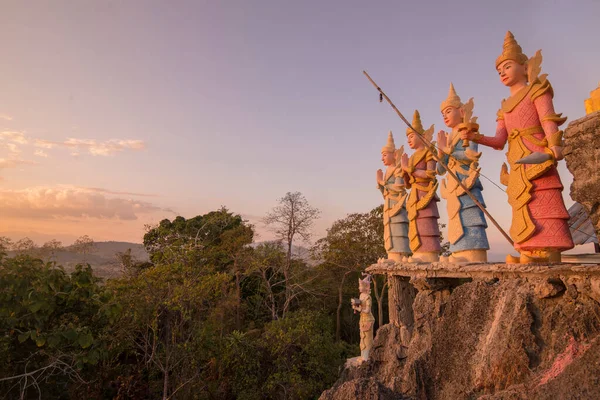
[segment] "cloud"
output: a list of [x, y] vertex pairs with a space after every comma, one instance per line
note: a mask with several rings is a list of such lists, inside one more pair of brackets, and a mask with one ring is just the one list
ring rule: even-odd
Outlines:
[[20, 190], [6, 190], [0, 191], [0, 214], [9, 215], [14, 218], [43, 219], [88, 218], [124, 220], [137, 220], [140, 214], [148, 214], [158, 212], [175, 213], [171, 210], [159, 207], [148, 202], [124, 198], [106, 196], [105, 193], [120, 193], [104, 189], [94, 188], [84, 188], [68, 186], [53, 187], [37, 187]]
[[49, 149], [56, 147], [56, 144], [53, 142], [48, 141], [43, 139], [35, 139], [34, 144], [35, 147], [37, 147]]
[[41, 157], [47, 158], [48, 156], [48, 154], [42, 150], [41, 149], [37, 149], [34, 151], [34, 155]]
[[17, 145], [18, 144], [12, 143], [1, 143], [0, 141], [0, 149], [7, 149], [11, 158], [14, 158], [18, 156], [21, 152], [21, 151]]
[[142, 150], [146, 148], [145, 142], [142, 140], [124, 139], [111, 139], [106, 141], [100, 142], [93, 139], [87, 139], [69, 138], [62, 142], [43, 140], [45, 139], [36, 139], [33, 146], [50, 149], [57, 147], [62, 147], [71, 148], [71, 155], [78, 155], [82, 151], [86, 151], [90, 154], [97, 156], [108, 156], [127, 150]]
[[102, 193], [116, 195], [136, 196], [141, 197], [158, 197], [157, 195], [153, 194], [147, 194], [131, 192], [112, 191], [107, 189], [90, 187], [80, 187], [80, 189], [98, 193]]
[[143, 150], [145, 147], [145, 143], [141, 140], [123, 140], [113, 139], [99, 143], [94, 140], [69, 139], [66, 143], [73, 144], [78, 148], [87, 149], [90, 154], [95, 155], [107, 156], [126, 150]]
[[28, 140], [23, 132], [13, 131], [4, 131], [0, 132], [0, 138], [7, 140], [14, 143], [23, 144], [27, 144]]
[[7, 142], [6, 147], [9, 151], [11, 154], [16, 155], [20, 153], [20, 151], [18, 147], [15, 143], [8, 143]]
[[20, 165], [37, 165], [38, 163], [34, 161], [22, 160], [23, 159], [12, 158], [8, 159], [0, 158], [0, 169], [13, 168], [14, 168]]
[[6, 114], [0, 114], [0, 119], [10, 121], [14, 120], [13, 119], [12, 117]]

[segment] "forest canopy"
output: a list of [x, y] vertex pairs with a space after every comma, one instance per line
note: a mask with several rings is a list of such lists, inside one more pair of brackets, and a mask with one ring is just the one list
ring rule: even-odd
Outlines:
[[[0, 365], [0, 391], [8, 398], [189, 399], [301, 399], [316, 398], [337, 379], [340, 368], [347, 358], [358, 355], [358, 319], [349, 306], [349, 297], [357, 295], [357, 280], [364, 268], [384, 255], [381, 207], [362, 213], [351, 214], [337, 222], [301, 257], [292, 249], [308, 244], [310, 225], [320, 215], [300, 193], [287, 193], [266, 217], [264, 222], [276, 225], [279, 240], [255, 243], [255, 228], [240, 216], [224, 208], [191, 218], [166, 219], [148, 230], [142, 239], [151, 261], [138, 261], [127, 252], [117, 254], [122, 270], [121, 277], [105, 280], [98, 278], [89, 264], [81, 263], [71, 274], [51, 259], [51, 254], [61, 246], [56, 240], [42, 251], [32, 243], [20, 243], [20, 251], [12, 251], [15, 244], [4, 238], [0, 241], [0, 356], [5, 362]], [[378, 324], [384, 324], [385, 282], [381, 279], [375, 289]], [[78, 243], [83, 255], [89, 254], [93, 241], [88, 238]]]

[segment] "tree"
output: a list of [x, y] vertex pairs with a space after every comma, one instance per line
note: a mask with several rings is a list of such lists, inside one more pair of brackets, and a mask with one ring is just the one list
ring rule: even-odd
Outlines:
[[236, 316], [235, 321], [236, 329], [241, 330], [242, 294], [242, 281], [244, 278], [245, 272], [249, 267], [252, 250], [249, 245], [253, 242], [254, 230], [252, 225], [240, 224], [236, 228], [225, 231], [222, 236], [224, 250], [228, 255], [233, 263], [232, 268], [235, 276], [236, 298]]
[[225, 338], [220, 360], [223, 376], [221, 387], [226, 386], [228, 391], [219, 393], [213, 398], [260, 399], [316, 399], [322, 391], [337, 379], [340, 367], [345, 360], [345, 347], [343, 342], [334, 342], [330, 321], [324, 314], [314, 310], [297, 310], [289, 313], [288, 318], [270, 321], [260, 332], [234, 332]]
[[[377, 259], [386, 255], [383, 238], [382, 205], [366, 213], [354, 213], [334, 222], [327, 232], [327, 236], [317, 241], [313, 249], [313, 255], [316, 259], [321, 260], [325, 269], [334, 275], [333, 281], [337, 283], [336, 335], [336, 340], [340, 340], [341, 334], [341, 315], [343, 304], [343, 290], [348, 276], [353, 275], [359, 276], [359, 272], [377, 261]], [[382, 303], [377, 295], [379, 310], [379, 320], [381, 324], [383, 314]]]
[[95, 248], [95, 244], [93, 239], [87, 235], [82, 235], [73, 243], [72, 247], [75, 252], [82, 255], [82, 263], [86, 263], [88, 255], [92, 253], [96, 250]]
[[8, 398], [33, 398], [27, 394], [28, 389], [35, 389], [41, 398], [57, 398], [65, 395], [66, 390], [71, 382], [84, 383], [85, 373], [95, 366], [107, 353], [105, 332], [120, 312], [119, 306], [112, 301], [111, 293], [99, 284], [99, 279], [93, 276], [91, 268], [78, 265], [75, 272], [68, 276], [62, 269], [25, 255], [4, 260], [0, 269], [0, 358], [4, 361], [0, 367], [0, 391]]
[[279, 297], [284, 283], [283, 272], [286, 260], [286, 256], [278, 242], [265, 242], [258, 245], [254, 250], [252, 256], [252, 261], [250, 267], [250, 273], [259, 278], [260, 284], [260, 290], [257, 291], [256, 297], [268, 311], [272, 320], [278, 319], [280, 314]]
[[188, 219], [178, 216], [172, 221], [164, 219], [156, 226], [150, 227], [144, 237], [144, 246], [149, 254], [151, 260], [155, 265], [179, 263], [186, 265], [194, 265], [206, 267], [213, 267], [223, 271], [227, 270], [235, 262], [231, 257], [231, 246], [227, 243], [228, 238], [224, 235], [226, 231], [234, 230], [242, 225], [248, 226], [240, 216], [230, 212], [223, 206], [220, 210], [211, 212]]
[[45, 243], [44, 243], [40, 249], [40, 254], [42, 258], [46, 259], [46, 261], [52, 261], [55, 257], [57, 252], [63, 250], [62, 242], [55, 239], [53, 239]]
[[121, 269], [125, 275], [132, 277], [136, 276], [142, 271], [152, 266], [151, 262], [145, 261], [141, 261], [136, 258], [132, 253], [132, 249], [129, 248], [123, 252], [116, 252], [115, 257], [117, 264], [116, 266]]
[[285, 301], [282, 315], [284, 318], [292, 301], [295, 296], [292, 290], [291, 276], [290, 272], [292, 256], [292, 246], [296, 238], [299, 237], [306, 242], [310, 241], [311, 233], [311, 228], [314, 222], [320, 216], [320, 211], [310, 205], [304, 196], [299, 192], [288, 192], [283, 198], [279, 199], [279, 205], [273, 208], [264, 218], [263, 222], [266, 226], [271, 227], [277, 238], [285, 244], [287, 252], [285, 265], [283, 270], [285, 282]]
[[[144, 361], [140, 367], [147, 370], [148, 374], [161, 376], [161, 388], [162, 398], [172, 398], [175, 393], [182, 398], [190, 398], [193, 385], [212, 385], [220, 381], [210, 369], [215, 367], [223, 338], [236, 329], [243, 329], [243, 282], [248, 273], [252, 250], [249, 245], [253, 241], [254, 229], [238, 215], [232, 213], [224, 208], [188, 219], [178, 216], [172, 222], [166, 219], [148, 230], [144, 237], [144, 245], [150, 256], [153, 267], [133, 271], [122, 282], [123, 286], [118, 288], [119, 297], [127, 307], [120, 332], [126, 342], [134, 344], [136, 357]], [[131, 255], [127, 252], [119, 256], [123, 265], [132, 264]]]
[[[377, 302], [378, 308], [378, 327], [384, 324], [384, 315], [383, 308], [385, 296], [385, 292], [388, 287], [388, 279], [387, 275], [383, 275], [382, 277], [376, 276], [373, 277], [373, 291]], [[379, 289], [380, 284], [379, 283], [380, 279], [382, 281], [381, 285], [381, 289]]]
[[143, 244], [150, 256], [150, 261], [156, 265], [163, 264], [176, 263], [189, 264], [193, 263], [193, 256], [198, 244], [196, 238], [199, 236], [203, 226], [202, 216], [197, 216], [186, 220], [184, 217], [178, 216], [172, 221], [165, 219], [155, 226], [149, 226], [143, 240]]
[[[79, 265], [71, 276], [55, 263], [24, 256], [0, 259], [0, 360], [0, 393], [6, 393], [7, 398], [59, 398], [138, 398], [188, 399], [315, 398], [335, 380], [350, 348], [342, 341], [335, 341], [331, 314], [314, 289], [320, 282], [317, 268], [308, 265], [295, 254], [292, 258], [281, 242], [266, 242], [253, 247], [254, 229], [239, 216], [223, 209], [189, 219], [179, 217], [172, 221], [166, 220], [148, 230], [144, 242], [153, 260], [142, 267], [129, 250], [117, 254], [118, 261], [128, 272], [121, 277], [102, 282], [92, 274], [92, 268]], [[51, 241], [41, 247], [50, 250], [59, 248], [58, 241]], [[288, 271], [290, 295], [286, 296], [285, 267]]]
[[[162, 264], [142, 271], [137, 276], [109, 283], [124, 311], [116, 329], [115, 342], [128, 342], [133, 348], [136, 356], [140, 361], [139, 368], [147, 369], [149, 374], [161, 376], [160, 387], [154, 387], [163, 399], [168, 399], [196, 379], [210, 359], [210, 354], [204, 354], [200, 349], [208, 340], [203, 334], [213, 339], [217, 336], [216, 328], [211, 329], [206, 320], [215, 317], [215, 312], [227, 295], [227, 290], [222, 289], [229, 286], [230, 278], [227, 274], [216, 272], [200, 271], [192, 266]], [[223, 321], [217, 317], [212, 326], [221, 326]], [[157, 392], [150, 398], [158, 398]]]
[[341, 364], [345, 361], [343, 355], [343, 343], [334, 342], [330, 321], [326, 319], [318, 312], [311, 310], [299, 310], [290, 313], [288, 318], [272, 321], [266, 326], [261, 338], [261, 344], [266, 351], [265, 359], [269, 361], [262, 366], [264, 377], [260, 398], [283, 399], [304, 399], [317, 398], [324, 388], [334, 383], [337, 378]]
[[37, 249], [37, 245], [30, 238], [26, 237], [25, 237], [16, 242], [13, 246], [13, 250], [15, 251], [17, 255], [21, 255], [21, 256], [26, 254], [33, 255]]
[[9, 250], [12, 248], [13, 244], [11, 239], [5, 236], [0, 236], [0, 261], [7, 255]]

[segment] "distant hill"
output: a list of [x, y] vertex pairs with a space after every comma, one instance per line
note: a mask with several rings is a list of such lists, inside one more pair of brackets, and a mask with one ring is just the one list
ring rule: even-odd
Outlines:
[[[143, 245], [138, 243], [109, 241], [105, 242], [95, 242], [93, 255], [102, 259], [110, 259], [115, 258], [115, 254], [118, 252], [124, 252], [131, 248], [131, 254], [141, 261], [147, 261], [149, 257]], [[73, 253], [72, 248], [74, 246], [68, 246], [67, 249], [69, 253]]]
[[[292, 255], [294, 258], [301, 259], [308, 263], [311, 266], [314, 262], [311, 258], [310, 249], [302, 246], [292, 245]], [[255, 242], [251, 244], [252, 247], [256, 247], [261, 244], [268, 243], [275, 243], [278, 241], [265, 241]], [[282, 251], [287, 252], [287, 248], [286, 244], [282, 242], [281, 247]]]
[[[116, 256], [117, 253], [123, 253], [130, 249], [133, 257], [139, 261], [148, 261], [149, 257], [142, 244], [125, 242], [107, 241], [109, 242], [95, 242], [93, 252], [85, 256], [85, 261], [91, 265], [96, 275], [105, 278], [111, 278], [120, 276], [123, 272]], [[58, 265], [62, 265], [66, 271], [74, 271], [76, 264], [84, 262], [84, 256], [74, 251], [74, 246], [66, 246], [63, 250], [56, 252], [53, 259]], [[16, 252], [12, 251], [7, 255], [14, 256]]]
[[[117, 258], [117, 253], [123, 253], [131, 248], [131, 255], [138, 261], [149, 261], [149, 256], [142, 244], [137, 243], [110, 241], [104, 242], [95, 242], [93, 252], [85, 256], [85, 262], [90, 264], [97, 276], [104, 278], [114, 278], [123, 275], [122, 267]], [[57, 265], [62, 265], [66, 271], [70, 272], [74, 270], [76, 265], [84, 262], [84, 256], [76, 251], [74, 246], [67, 246], [63, 250], [56, 252], [52, 261], [56, 261]], [[310, 250], [304, 247], [293, 245], [292, 250], [293, 256], [304, 260], [310, 265], [315, 264], [310, 258]], [[14, 256], [17, 252], [9, 251], [8, 256]], [[252, 244], [254, 247], [265, 242], [257, 242]], [[282, 250], [286, 251], [285, 245], [282, 245]]]

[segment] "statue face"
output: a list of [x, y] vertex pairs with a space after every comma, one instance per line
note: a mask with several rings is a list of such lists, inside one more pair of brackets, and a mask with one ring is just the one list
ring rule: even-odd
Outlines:
[[522, 65], [512, 60], [506, 60], [497, 67], [497, 70], [501, 81], [505, 86], [510, 87], [516, 84], [521, 83], [527, 83], [526, 65]]
[[442, 117], [443, 115], [444, 122], [447, 127], [452, 128], [462, 122], [463, 114], [462, 110], [451, 106], [445, 108], [442, 112]]
[[359, 282], [359, 292], [362, 293], [369, 293], [370, 291], [370, 285], [363, 284], [362, 282]]
[[382, 152], [382, 157], [381, 159], [384, 165], [386, 166], [390, 166], [395, 164], [395, 157], [393, 152]]
[[415, 132], [414, 131], [409, 134], [408, 133], [407, 139], [409, 146], [412, 149], [419, 149], [424, 146], [423, 145], [421, 141], [417, 136]]

